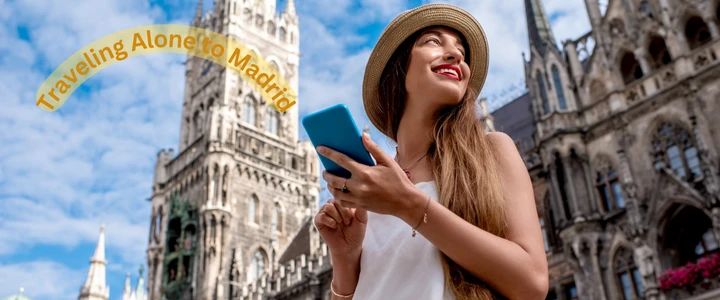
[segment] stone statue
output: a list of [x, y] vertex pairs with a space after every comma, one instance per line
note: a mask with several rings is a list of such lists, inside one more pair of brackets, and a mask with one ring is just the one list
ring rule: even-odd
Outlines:
[[634, 250], [635, 259], [640, 273], [644, 278], [649, 278], [654, 277], [654, 265], [653, 260], [654, 252], [646, 243], [641, 241], [639, 237], [636, 237], [634, 241], [637, 246]]

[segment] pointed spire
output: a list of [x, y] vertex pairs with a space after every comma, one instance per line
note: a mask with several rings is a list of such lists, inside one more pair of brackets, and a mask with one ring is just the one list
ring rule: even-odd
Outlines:
[[129, 271], [127, 274], [126, 272], [126, 277], [125, 286], [123, 291], [122, 300], [130, 300], [131, 290], [130, 275]]
[[91, 260], [91, 264], [93, 262], [99, 262], [106, 263], [105, 258], [105, 226], [104, 223], [101, 227], [100, 234], [95, 252]]
[[131, 300], [147, 300], [147, 293], [145, 289], [144, 282], [144, 275], [143, 277], [144, 269], [144, 265], [140, 265], [138, 281], [136, 289], [134, 293], [135, 298]]
[[525, 5], [530, 47], [535, 47], [543, 56], [547, 50], [546, 46], [555, 48], [557, 49], [556, 41], [552, 32], [552, 30], [546, 14], [542, 5], [541, 0], [525, 0]]
[[101, 227], [100, 234], [95, 252], [90, 261], [91, 264], [85, 284], [82, 286], [79, 300], [100, 299], [108, 300], [109, 296], [109, 288], [106, 283], [106, 266], [107, 262], [105, 259], [105, 227], [104, 223]]
[[198, 0], [198, 3], [196, 7], [196, 12], [193, 20], [192, 25], [197, 27], [201, 24], [202, 20], [202, 16], [203, 10], [202, 1], [204, 0]]
[[287, 0], [285, 12], [289, 15], [292, 16], [296, 15], [296, 11], [295, 7], [294, 0]]

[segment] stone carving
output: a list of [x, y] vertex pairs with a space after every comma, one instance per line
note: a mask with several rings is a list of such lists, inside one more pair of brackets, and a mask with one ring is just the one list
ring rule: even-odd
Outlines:
[[258, 154], [260, 153], [260, 149], [261, 143], [257, 139], [251, 138], [250, 143], [250, 149], [252, 150], [253, 154]]
[[634, 241], [636, 245], [634, 252], [636, 264], [638, 265], [638, 269], [643, 278], [647, 279], [651, 279], [655, 277], [655, 273], [653, 260], [654, 256], [654, 251], [644, 242], [639, 238], [641, 237], [636, 237]]
[[666, 83], [671, 83], [676, 81], [676, 79], [677, 79], [673, 70], [667, 70], [664, 74], [662, 78], [663, 82]]

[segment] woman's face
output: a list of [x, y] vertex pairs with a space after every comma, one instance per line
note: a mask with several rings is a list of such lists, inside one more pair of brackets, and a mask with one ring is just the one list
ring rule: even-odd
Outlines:
[[470, 69], [465, 60], [465, 50], [460, 35], [453, 30], [442, 27], [433, 27], [423, 31], [413, 46], [406, 78], [406, 89], [410, 99], [423, 99], [423, 101], [431, 101], [435, 104], [441, 104], [453, 105], [459, 103], [466, 91], [470, 76]]

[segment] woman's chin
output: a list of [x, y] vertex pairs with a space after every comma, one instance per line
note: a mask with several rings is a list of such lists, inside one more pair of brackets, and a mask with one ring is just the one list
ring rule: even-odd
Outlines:
[[453, 105], [459, 103], [464, 95], [464, 91], [461, 91], [461, 87], [458, 85], [452, 84], [454, 85], [446, 84], [440, 84], [434, 89], [434, 93], [439, 101], [445, 104], [449, 104]]

